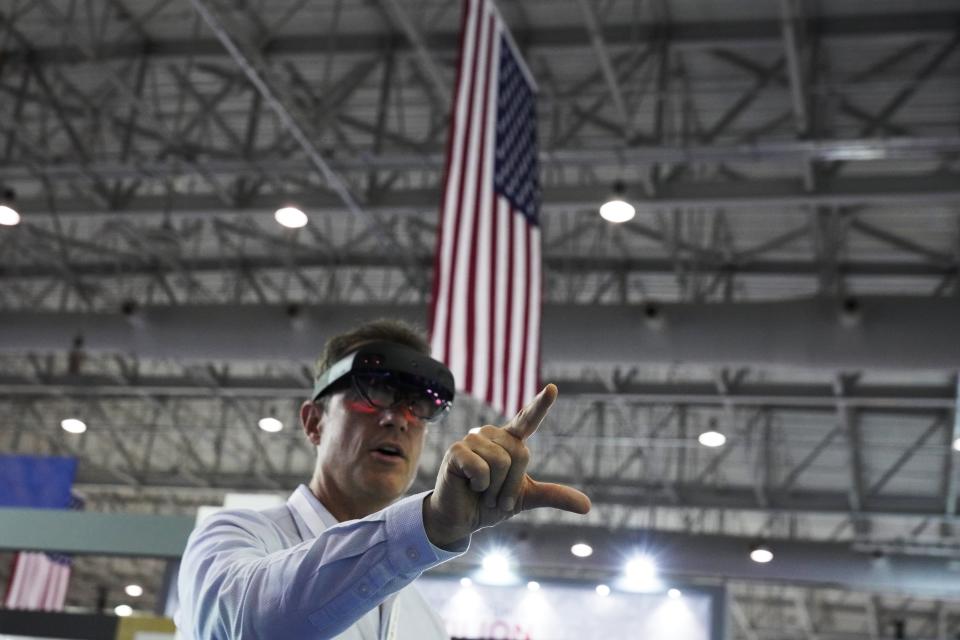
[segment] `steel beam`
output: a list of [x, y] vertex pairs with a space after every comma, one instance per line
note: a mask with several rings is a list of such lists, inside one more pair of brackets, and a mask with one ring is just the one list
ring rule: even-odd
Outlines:
[[[765, 51], [782, 48], [782, 37], [779, 19], [698, 21], [644, 24], [603, 24], [605, 40], [612, 47], [633, 46], [637, 42], [655, 40], [667, 34], [674, 49], [706, 49], [720, 47], [746, 49], [759, 48]], [[876, 40], [912, 42], [918, 37], [949, 38], [955, 33], [958, 15], [955, 11], [812, 16], [799, 21], [796, 28], [826, 40]], [[313, 34], [288, 34], [272, 39], [264, 48], [264, 54], [272, 56], [294, 56], [325, 53], [332, 49], [342, 54], [364, 54], [385, 48], [392, 36], [388, 34], [339, 32], [320, 39]], [[590, 46], [589, 36], [581, 25], [562, 25], [549, 28], [521, 28], [512, 30], [516, 39], [530, 49], [585, 48]], [[194, 38], [151, 39], [149, 51], [152, 57], [197, 58], [224, 55], [218, 40]], [[39, 47], [31, 54], [39, 64], [67, 64], [76, 62], [79, 50], [71, 45]], [[100, 59], [137, 58], [143, 54], [143, 45], [138, 40], [101, 43], [98, 47]], [[457, 52], [460, 34], [453, 30], [422, 34], [426, 44], [431, 51], [448, 56]], [[27, 54], [22, 49], [2, 50], [2, 57], [19, 63]], [[414, 46], [406, 41], [402, 46], [409, 51]]]
[[[922, 369], [952, 371], [960, 360], [960, 343], [953, 338], [960, 323], [960, 298], [880, 297], [860, 299], [857, 324], [850, 326], [838, 301], [815, 299], [757, 303], [679, 303], [660, 306], [663, 323], [646, 323], [644, 308], [628, 305], [544, 305], [543, 350], [545, 363], [695, 363], [725, 365], [793, 366], [825, 371], [872, 369], [905, 370]], [[276, 306], [206, 305], [144, 308], [128, 316], [118, 313], [0, 312], [0, 351], [10, 353], [66, 351], [81, 334], [88, 350], [127, 353], [147, 357], [194, 360], [253, 359], [302, 361], [311, 357], [327, 335], [354, 327], [358, 322], [379, 317], [399, 317], [424, 327], [426, 323], [426, 305], [382, 305]]]
[[[739, 182], [677, 182], [661, 185], [655, 197], [642, 198], [634, 203], [641, 212], [695, 209], [755, 208], [776, 211], [794, 207], [872, 205], [887, 207], [911, 207], [960, 202], [960, 177], [952, 173], [934, 175], [901, 176], [841, 177], [823, 182], [816, 192], [806, 192], [801, 179], [768, 179]], [[277, 199], [274, 195], [252, 197], [232, 209], [225, 209], [223, 201], [216, 195], [186, 195], [171, 193], [167, 195], [140, 195], [118, 210], [126, 214], [210, 215], [214, 211], [229, 211], [234, 214], [261, 214], [276, 209]], [[544, 206], [547, 211], [593, 209], [610, 187], [600, 183], [588, 185], [544, 185]], [[436, 210], [440, 187], [397, 189], [375, 202], [365, 203], [365, 210], [372, 212], [417, 213]], [[342, 212], [345, 208], [339, 197], [317, 190], [286, 194], [298, 201], [304, 209], [320, 212]], [[96, 210], [73, 199], [54, 196], [59, 215], [115, 215], [116, 211]], [[22, 198], [21, 209], [31, 211], [31, 215], [50, 214], [48, 199]], [[627, 185], [627, 191], [644, 194], [643, 184]]]
[[[879, 139], [860, 138], [845, 140], [828, 139], [754, 142], [741, 144], [693, 145], [685, 146], [667, 145], [619, 146], [605, 148], [541, 150], [539, 161], [544, 168], [615, 166], [634, 164], [699, 162], [708, 163], [734, 162], [743, 163], [762, 163], [771, 161], [900, 160], [930, 160], [960, 151], [960, 136], [922, 137], [904, 136]], [[30, 168], [10, 164], [0, 167], [0, 180], [28, 180], [39, 174], [54, 179], [83, 179], [85, 170], [107, 179], [134, 179], [149, 175], [159, 179], [188, 175], [190, 170], [177, 158], [162, 159], [142, 159], [132, 166], [128, 163], [93, 160], [87, 163], [50, 162]], [[441, 170], [446, 162], [441, 147], [432, 146], [419, 153], [390, 152], [365, 154], [362, 158], [337, 158], [329, 162], [331, 168], [340, 173], [363, 172], [371, 170]], [[233, 176], [261, 170], [272, 176], [302, 173], [304, 160], [285, 157], [259, 157], [256, 166], [246, 159], [212, 158], [203, 162], [204, 169], [212, 175]], [[13, 90], [0, 85], [0, 91], [13, 94]], [[376, 124], [370, 124], [371, 131], [376, 129]]]

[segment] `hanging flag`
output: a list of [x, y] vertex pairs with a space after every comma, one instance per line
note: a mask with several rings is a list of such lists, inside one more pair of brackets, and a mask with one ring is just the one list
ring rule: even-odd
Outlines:
[[449, 365], [461, 390], [483, 400], [505, 415], [513, 415], [539, 388], [541, 293], [541, 255], [539, 217], [541, 199], [535, 107], [536, 85], [495, 6], [491, 0], [465, 0], [461, 31], [460, 61], [448, 141], [445, 184], [437, 239], [431, 309], [431, 339], [433, 355]]
[[14, 555], [13, 567], [4, 601], [4, 608], [50, 611], [62, 611], [64, 607], [71, 570], [71, 559], [68, 555], [42, 552], [19, 552]]
[[[0, 456], [0, 506], [24, 508], [83, 509], [83, 502], [70, 493], [78, 462], [72, 458], [36, 456]], [[55, 611], [63, 611], [71, 570], [71, 558], [63, 554], [24, 551], [15, 553], [3, 603], [4, 608]]]

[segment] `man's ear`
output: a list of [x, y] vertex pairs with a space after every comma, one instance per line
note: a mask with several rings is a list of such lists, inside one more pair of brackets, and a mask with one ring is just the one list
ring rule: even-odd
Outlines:
[[305, 401], [301, 406], [300, 411], [301, 426], [308, 440], [315, 446], [319, 445], [322, 430], [324, 410], [321, 404], [309, 401]]

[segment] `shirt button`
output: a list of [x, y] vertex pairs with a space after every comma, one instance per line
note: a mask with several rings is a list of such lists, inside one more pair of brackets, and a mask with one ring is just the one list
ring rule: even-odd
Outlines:
[[409, 547], [406, 552], [407, 557], [412, 560], [416, 560], [419, 558], [419, 554], [417, 550], [413, 547]]
[[368, 594], [370, 589], [369, 589], [368, 585], [364, 584], [361, 584], [358, 588], [358, 590], [359, 594], [364, 595], [364, 596]]

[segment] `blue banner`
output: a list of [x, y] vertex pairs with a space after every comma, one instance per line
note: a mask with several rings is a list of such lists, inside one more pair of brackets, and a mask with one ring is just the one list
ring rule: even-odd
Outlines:
[[39, 508], [66, 509], [70, 506], [71, 490], [76, 472], [77, 462], [75, 458], [60, 457], [0, 455], [0, 507]]

